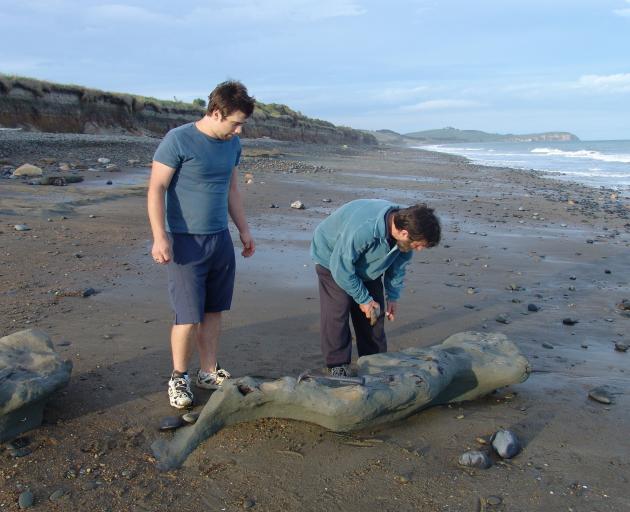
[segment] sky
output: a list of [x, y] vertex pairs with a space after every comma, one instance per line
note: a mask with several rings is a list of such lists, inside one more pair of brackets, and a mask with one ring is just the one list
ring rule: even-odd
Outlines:
[[126, 0], [98, 2], [91, 0], [0, 0], [0, 72], [111, 91], [187, 101], [206, 97], [216, 84], [227, 79], [240, 79], [260, 102], [285, 104], [308, 116], [359, 129], [389, 129], [402, 133], [449, 126], [499, 133], [527, 133], [568, 130], [584, 140], [630, 139], [630, 0], [363, 0]]

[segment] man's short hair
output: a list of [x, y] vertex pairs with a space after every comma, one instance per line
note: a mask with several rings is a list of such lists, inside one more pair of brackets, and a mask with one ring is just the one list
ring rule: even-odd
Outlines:
[[394, 212], [394, 224], [397, 229], [407, 231], [411, 241], [416, 241], [423, 242], [426, 247], [433, 247], [439, 244], [441, 237], [441, 229], [440, 222], [435, 214], [433, 209], [424, 204], [417, 204], [410, 207]]
[[255, 105], [255, 98], [249, 95], [246, 87], [239, 81], [230, 80], [221, 83], [209, 94], [208, 101], [207, 114], [209, 115], [217, 109], [224, 118], [237, 111], [243, 112], [248, 118], [252, 115]]

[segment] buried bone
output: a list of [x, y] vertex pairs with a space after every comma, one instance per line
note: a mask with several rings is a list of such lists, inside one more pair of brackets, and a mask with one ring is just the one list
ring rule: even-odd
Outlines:
[[453, 335], [437, 346], [425, 348], [411, 348], [398, 352], [391, 352], [361, 357], [358, 361], [358, 377], [363, 380], [362, 384], [353, 382], [340, 386], [319, 378], [302, 378], [299, 383], [293, 376], [271, 381], [259, 378], [245, 377], [227, 381], [208, 400], [195, 424], [176, 432], [172, 440], [160, 439], [153, 443], [152, 448], [160, 468], [166, 470], [179, 467], [200, 443], [228, 425], [270, 417], [293, 419], [317, 424], [332, 431], [341, 432], [370, 428], [405, 418], [421, 410], [434, 405], [471, 400], [485, 395], [498, 388], [524, 381], [530, 372], [529, 362], [504, 334], [464, 332]]

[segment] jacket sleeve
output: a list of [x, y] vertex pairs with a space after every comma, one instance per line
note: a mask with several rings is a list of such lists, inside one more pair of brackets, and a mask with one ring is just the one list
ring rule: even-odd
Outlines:
[[342, 232], [336, 242], [330, 258], [330, 270], [335, 282], [359, 304], [364, 304], [369, 302], [372, 298], [363, 282], [356, 273], [355, 263], [359, 258], [368, 248], [373, 239], [371, 226], [364, 224], [355, 230], [347, 228]]
[[404, 286], [404, 279], [407, 266], [411, 260], [412, 256], [412, 252], [404, 253], [401, 252], [394, 262], [392, 264], [386, 271], [384, 275], [384, 285], [387, 298], [388, 301], [398, 301], [402, 290]]

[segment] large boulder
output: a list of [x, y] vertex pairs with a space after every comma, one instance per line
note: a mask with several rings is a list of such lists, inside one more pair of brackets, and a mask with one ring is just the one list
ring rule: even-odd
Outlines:
[[498, 388], [524, 381], [529, 375], [530, 367], [526, 358], [521, 355], [516, 345], [503, 334], [464, 332], [453, 335], [437, 346], [425, 348], [411, 348], [398, 352], [392, 352], [361, 357], [358, 361], [358, 377], [338, 380], [328, 377], [298, 379], [287, 377], [273, 381], [249, 377], [245, 377], [228, 381], [210, 397], [193, 426], [180, 429], [171, 441], [157, 440], [152, 447], [161, 469], [171, 469], [181, 465], [198, 444], [225, 426], [266, 417], [289, 418], [318, 424], [333, 431], [349, 431], [369, 428], [402, 419], [433, 405], [472, 400], [487, 394]]
[[0, 338], [0, 443], [10, 439], [41, 424], [45, 402], [50, 395], [67, 384], [70, 378], [72, 363], [68, 361], [63, 361], [55, 351], [50, 338], [42, 331], [29, 329]]

